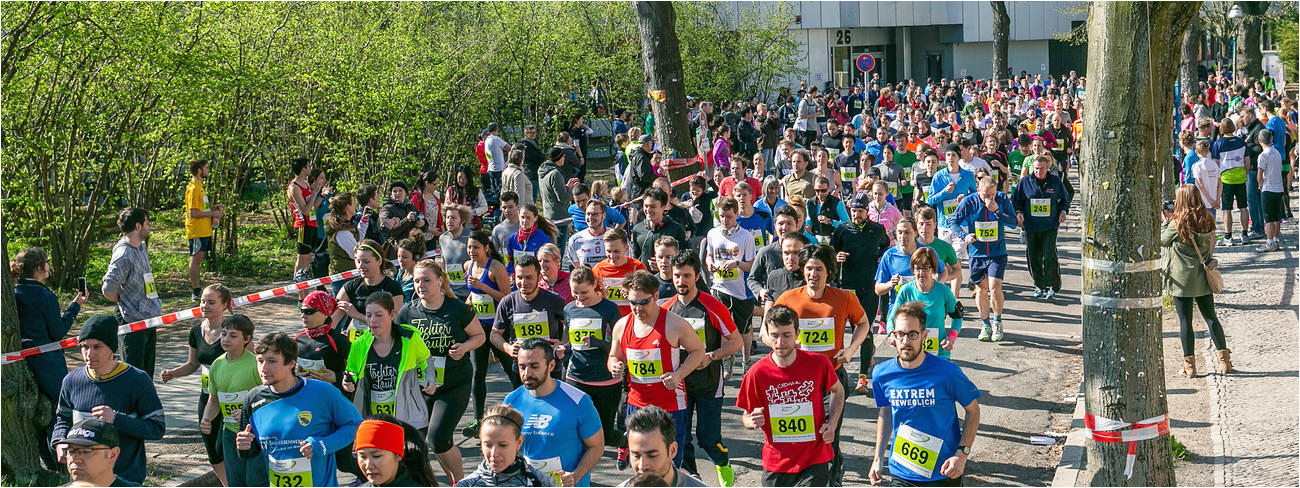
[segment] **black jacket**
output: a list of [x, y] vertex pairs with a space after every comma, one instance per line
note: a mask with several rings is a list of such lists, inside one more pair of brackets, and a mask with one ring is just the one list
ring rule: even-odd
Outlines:
[[540, 148], [537, 142], [529, 139], [522, 139], [514, 144], [513, 149], [521, 150], [524, 154], [524, 162], [523, 167], [527, 177], [533, 180], [538, 179], [538, 170], [541, 165], [546, 159], [546, 155]]
[[631, 176], [628, 194], [629, 201], [641, 196], [651, 185], [656, 178], [651, 162], [652, 154], [645, 151], [639, 147], [632, 151], [630, 160], [629, 160]]
[[841, 288], [856, 290], [858, 294], [874, 294], [875, 277], [877, 267], [882, 255], [890, 246], [888, 236], [884, 227], [878, 223], [867, 221], [860, 226], [850, 221], [837, 226], [831, 236], [830, 244], [836, 249], [849, 254], [845, 262], [841, 264], [841, 272], [838, 280]]

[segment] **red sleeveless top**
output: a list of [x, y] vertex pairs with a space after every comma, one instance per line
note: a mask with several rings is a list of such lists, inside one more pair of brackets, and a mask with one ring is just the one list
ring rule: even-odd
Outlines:
[[635, 317], [629, 315], [621, 339], [621, 344], [627, 359], [627, 372], [630, 388], [627, 403], [639, 409], [652, 404], [669, 412], [686, 409], [685, 377], [681, 378], [676, 389], [670, 390], [665, 386], [660, 378], [663, 374], [671, 373], [679, 367], [680, 357], [676, 347], [670, 344], [666, 334], [665, 319], [668, 311], [660, 307], [658, 317], [650, 333], [644, 337], [637, 337], [635, 331]]

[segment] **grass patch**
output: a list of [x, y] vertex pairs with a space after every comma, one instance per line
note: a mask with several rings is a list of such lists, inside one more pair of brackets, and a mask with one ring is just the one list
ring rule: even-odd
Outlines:
[[1184, 444], [1179, 441], [1171, 434], [1170, 434], [1172, 454], [1176, 460], [1185, 460], [1189, 457], [1189, 452]]

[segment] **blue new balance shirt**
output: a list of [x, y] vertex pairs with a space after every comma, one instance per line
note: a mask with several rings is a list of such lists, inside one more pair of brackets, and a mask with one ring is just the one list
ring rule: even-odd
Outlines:
[[[564, 472], [573, 472], [577, 467], [586, 449], [583, 440], [601, 432], [602, 426], [599, 415], [588, 395], [567, 383], [557, 382], [554, 390], [546, 397], [537, 397], [522, 386], [507, 395], [503, 403], [517, 409], [525, 419], [522, 431], [524, 438], [522, 453], [536, 469], [553, 472], [556, 459]], [[590, 473], [576, 482], [576, 486], [590, 486]]]

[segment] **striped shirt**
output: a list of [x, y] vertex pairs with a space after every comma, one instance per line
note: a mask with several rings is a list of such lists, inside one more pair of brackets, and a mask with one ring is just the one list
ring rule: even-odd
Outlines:
[[69, 430], [79, 421], [93, 416], [91, 411], [102, 404], [111, 408], [117, 413], [113, 423], [118, 430], [121, 452], [115, 464], [114, 472], [124, 479], [139, 483], [144, 481], [146, 473], [146, 459], [144, 441], [162, 439], [165, 431], [165, 419], [161, 403], [150, 377], [135, 367], [120, 363], [115, 372], [106, 377], [97, 379], [90, 376], [86, 366], [75, 369], [64, 378], [57, 405], [55, 421], [51, 437], [51, 442], [65, 438]]
[[114, 245], [110, 262], [103, 280], [102, 293], [118, 293], [117, 307], [122, 318], [129, 322], [142, 320], [161, 315], [161, 301], [158, 297], [150, 265], [146, 243], [141, 243], [139, 247], [132, 246], [124, 236]]

